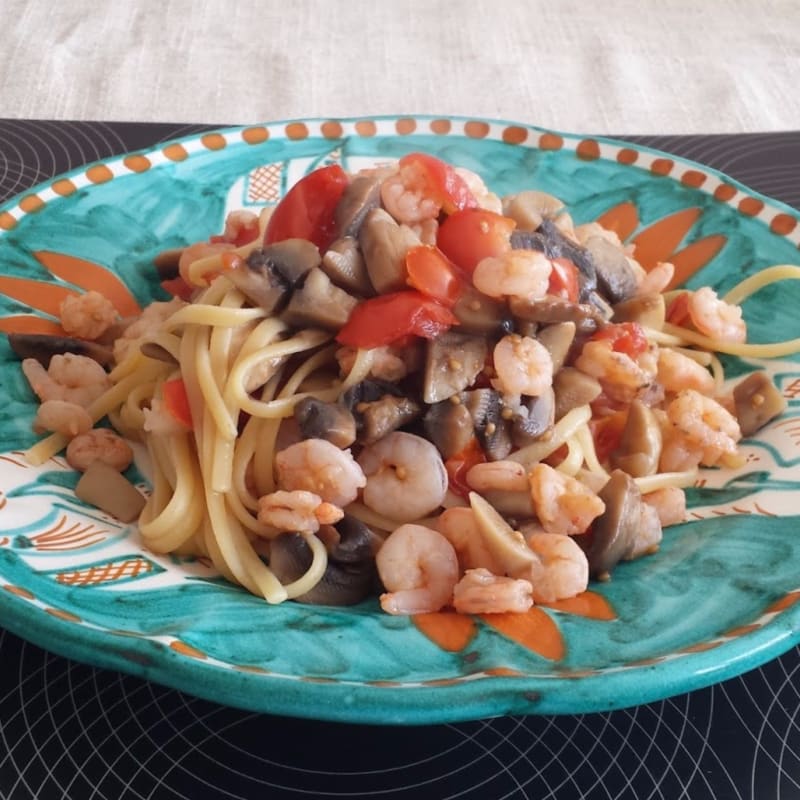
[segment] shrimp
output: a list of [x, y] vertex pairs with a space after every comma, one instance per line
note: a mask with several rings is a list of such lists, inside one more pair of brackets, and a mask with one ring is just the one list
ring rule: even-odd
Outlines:
[[542, 253], [532, 250], [514, 249], [497, 256], [489, 256], [478, 262], [472, 276], [473, 284], [481, 293], [493, 298], [511, 297], [530, 300], [541, 299], [547, 294], [552, 266], [552, 262]]
[[399, 167], [397, 171], [385, 178], [381, 186], [381, 200], [386, 211], [400, 224], [416, 225], [438, 217], [441, 210], [441, 204], [430, 192], [427, 181], [421, 167], [414, 162]]
[[528, 577], [533, 587], [531, 594], [535, 603], [548, 603], [572, 597], [586, 590], [588, 586], [589, 570], [586, 554], [571, 537], [555, 533], [533, 533], [527, 537], [529, 547], [539, 557], [539, 561], [532, 563]]
[[493, 387], [501, 393], [514, 396], [521, 395], [538, 396], [542, 394], [552, 385], [553, 371], [553, 362], [549, 351], [536, 339], [516, 334], [510, 334], [503, 337], [494, 348], [493, 356], [494, 368], [498, 378], [492, 380]]
[[343, 507], [354, 501], [358, 494], [358, 490], [366, 486], [367, 480], [362, 469], [352, 456], [349, 450], [342, 450], [327, 440], [312, 438], [293, 444], [277, 453], [275, 457], [276, 477], [278, 487], [287, 491], [302, 490], [316, 493], [324, 501]]
[[700, 453], [700, 464], [707, 466], [714, 466], [725, 456], [736, 455], [737, 443], [741, 438], [741, 431], [737, 419], [715, 400], [693, 389], [686, 389], [678, 394], [669, 404], [666, 409], [667, 417], [677, 431], [685, 436], [689, 444], [696, 446]]
[[468, 570], [456, 585], [453, 592], [453, 605], [456, 611], [463, 614], [512, 613], [522, 613], [528, 611], [533, 604], [532, 592], [533, 587], [529, 580], [494, 575], [484, 568]]
[[657, 378], [666, 391], [676, 393], [688, 388], [694, 389], [705, 395], [713, 395], [715, 388], [715, 381], [710, 372], [703, 366], [686, 355], [671, 348], [659, 348]]
[[425, 526], [414, 524], [403, 524], [388, 536], [376, 555], [376, 564], [379, 576], [384, 586], [388, 591], [380, 596], [381, 607], [386, 613], [398, 615], [437, 612], [451, 602], [454, 589], [459, 578], [459, 566], [455, 550], [443, 535]]
[[633, 560], [642, 556], [652, 554], [657, 551], [663, 535], [659, 514], [656, 508], [646, 503], [642, 503], [640, 509], [640, 519], [634, 540], [624, 556], [625, 560]]
[[466, 481], [470, 488], [480, 493], [494, 490], [499, 491], [526, 492], [530, 489], [527, 474], [524, 466], [517, 462], [500, 460], [492, 462], [479, 463], [470, 468], [466, 475]]
[[361, 450], [358, 461], [366, 477], [366, 485], [363, 491], [363, 503], [374, 511], [396, 521], [405, 522], [421, 518], [437, 509], [444, 500], [448, 484], [447, 472], [439, 452], [433, 444], [420, 436], [400, 431], [395, 431]]
[[648, 493], [642, 496], [642, 500], [656, 510], [662, 527], [684, 522], [687, 516], [686, 509], [686, 497], [683, 489], [676, 487], [666, 487]]
[[436, 522], [437, 529], [451, 544], [455, 550], [462, 570], [484, 568], [495, 574], [502, 574], [503, 570], [500, 564], [486, 544], [472, 509], [468, 507], [452, 507], [444, 511], [438, 518]]
[[163, 322], [170, 318], [173, 314], [185, 305], [185, 301], [177, 297], [167, 302], [153, 302], [146, 307], [138, 318], [127, 327], [120, 337], [114, 341], [113, 351], [115, 362], [120, 363], [133, 350], [137, 348], [144, 336], [158, 332]]
[[83, 294], [77, 295], [68, 295], [62, 302], [59, 309], [61, 324], [67, 334], [80, 338], [91, 340], [99, 339], [117, 320], [118, 314], [114, 306], [107, 298], [97, 291], [91, 290]]
[[615, 351], [610, 340], [600, 340], [587, 341], [575, 362], [575, 367], [584, 373], [600, 380], [607, 395], [613, 400], [628, 403], [647, 390], [655, 380], [657, 369], [654, 358], [636, 360], [626, 353]]
[[29, 358], [22, 361], [22, 369], [32, 389], [42, 402], [49, 400], [61, 400], [87, 407], [111, 387], [110, 379], [102, 366], [89, 357], [69, 353], [53, 355], [46, 370], [38, 360]]
[[280, 490], [260, 497], [258, 501], [258, 520], [263, 524], [268, 525], [282, 532], [299, 532], [316, 533], [322, 525], [332, 525], [345, 517], [342, 509], [331, 503], [325, 501], [317, 494], [304, 490], [286, 491]]
[[68, 437], [73, 437], [87, 432], [92, 428], [93, 420], [84, 407], [64, 400], [49, 400], [42, 403], [39, 407], [33, 422], [33, 428], [36, 433], [42, 433], [46, 431], [56, 432]]
[[66, 460], [72, 468], [84, 472], [94, 461], [100, 461], [122, 473], [133, 461], [133, 451], [129, 444], [120, 436], [107, 428], [96, 428], [74, 437], [66, 447]]
[[746, 325], [742, 317], [742, 309], [738, 306], [730, 304], [719, 298], [716, 292], [709, 287], [704, 287], [688, 294], [688, 311], [691, 321], [698, 331], [714, 339], [725, 342], [742, 343], [746, 341], [747, 335]]
[[547, 533], [572, 535], [585, 532], [593, 520], [605, 511], [605, 504], [597, 495], [579, 481], [543, 463], [532, 466], [529, 475], [531, 492], [536, 515]]
[[468, 169], [461, 167], [455, 167], [454, 170], [464, 181], [475, 199], [479, 207], [499, 214], [503, 214], [502, 201], [496, 194], [490, 192], [483, 180], [478, 174]]

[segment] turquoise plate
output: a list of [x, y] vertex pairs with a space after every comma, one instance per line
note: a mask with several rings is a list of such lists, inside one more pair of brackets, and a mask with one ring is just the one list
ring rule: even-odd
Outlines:
[[[667, 531], [659, 554], [619, 566], [611, 582], [594, 586], [581, 598], [514, 618], [459, 618], [444, 614], [411, 619], [384, 615], [373, 600], [351, 609], [265, 604], [221, 580], [205, 562], [157, 556], [142, 547], [136, 526], [123, 526], [75, 500], [75, 475], [59, 456], [36, 470], [26, 464], [21, 451], [32, 443], [33, 397], [3, 336], [0, 359], [0, 623], [35, 643], [75, 659], [135, 674], [225, 704], [282, 715], [371, 723], [436, 723], [508, 714], [589, 712], [629, 706], [692, 690], [753, 668], [800, 641], [800, 540], [795, 498], [800, 482], [800, 367], [794, 357], [765, 365], [726, 358], [727, 375], [736, 376], [764, 365], [788, 400], [787, 413], [742, 446], [747, 462], [737, 471], [706, 471], [689, 494], [690, 522]], [[351, 120], [305, 120], [223, 130], [83, 167], [0, 206], [0, 330], [50, 330], [63, 293], [100, 286], [125, 313], [163, 294], [145, 267], [156, 253], [218, 233], [227, 209], [272, 205], [297, 178], [319, 165], [340, 161], [348, 170], [392, 160], [411, 150], [424, 150], [478, 172], [499, 195], [534, 186], [566, 200], [577, 223], [601, 217], [627, 240], [636, 242], [644, 266], [671, 259], [688, 285], [726, 288], [768, 265], [798, 262], [799, 214], [711, 170], [641, 147], [605, 139], [584, 138], [503, 122], [456, 118], [378, 118]], [[744, 305], [752, 341], [763, 342], [799, 336], [800, 283], [786, 282], [766, 288]]]

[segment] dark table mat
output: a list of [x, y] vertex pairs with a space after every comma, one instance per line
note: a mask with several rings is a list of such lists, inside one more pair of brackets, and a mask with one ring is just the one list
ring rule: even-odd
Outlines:
[[[113, 671], [96, 669], [46, 652], [0, 628], [0, 799], [9, 800], [64, 798], [274, 798], [278, 797], [445, 798], [599, 798], [752, 800], [800, 798], [800, 647], [744, 675], [709, 688], [622, 711], [571, 716], [508, 717], [459, 724], [396, 728], [296, 720], [234, 710]], [[0, 201], [80, 164], [215, 127], [193, 125], [0, 120]], [[764, 134], [625, 138], [721, 169], [756, 190], [800, 208], [800, 131]]]

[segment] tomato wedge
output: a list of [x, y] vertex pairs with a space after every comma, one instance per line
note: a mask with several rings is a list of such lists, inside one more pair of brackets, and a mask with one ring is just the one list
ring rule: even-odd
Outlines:
[[447, 258], [464, 271], [471, 275], [477, 265], [483, 258], [500, 255], [511, 249], [510, 236], [516, 225], [514, 220], [491, 211], [474, 208], [469, 208], [454, 213], [445, 219], [439, 227], [437, 237], [437, 245]]
[[486, 462], [486, 456], [477, 439], [474, 435], [465, 448], [457, 454], [445, 460], [445, 466], [448, 476], [449, 489], [454, 493], [467, 499], [471, 490], [466, 481], [466, 475], [472, 466]]
[[407, 284], [448, 307], [455, 305], [463, 290], [465, 280], [454, 266], [437, 247], [429, 245], [419, 245], [408, 250], [405, 259], [405, 263], [407, 274]]
[[636, 358], [647, 350], [648, 344], [643, 328], [638, 322], [625, 322], [605, 326], [592, 336], [592, 340], [610, 340], [614, 351], [626, 354], [632, 358]]
[[669, 305], [666, 310], [666, 321], [677, 326], [684, 326], [690, 318], [689, 307], [689, 292], [685, 291], [678, 294]]
[[349, 178], [339, 165], [331, 165], [316, 170], [305, 176], [293, 186], [278, 204], [269, 220], [265, 233], [264, 244], [269, 244], [291, 238], [307, 239], [317, 245], [321, 250], [325, 250], [336, 236], [335, 209], [349, 182]]
[[175, 419], [187, 428], [192, 428], [192, 416], [187, 393], [184, 381], [180, 378], [176, 378], [165, 382], [162, 386], [162, 396], [165, 408]]
[[410, 334], [432, 339], [458, 321], [448, 308], [418, 291], [406, 290], [370, 298], [362, 302], [353, 310], [347, 322], [338, 333], [336, 340], [343, 345], [361, 348], [372, 348], [392, 343]]
[[418, 183], [423, 194], [433, 199], [441, 208], [445, 214], [451, 214], [460, 209], [477, 207], [477, 201], [464, 179], [459, 175], [451, 165], [429, 154], [414, 152], [402, 157], [399, 162], [400, 171], [408, 174], [412, 182]]
[[564, 298], [574, 303], [578, 301], [579, 293], [579, 284], [578, 269], [572, 261], [566, 258], [556, 258], [551, 261], [552, 265], [552, 269], [549, 282], [548, 294]]

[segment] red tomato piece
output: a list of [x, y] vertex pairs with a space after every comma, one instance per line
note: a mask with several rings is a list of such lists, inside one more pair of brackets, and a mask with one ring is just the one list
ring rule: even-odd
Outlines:
[[464, 280], [455, 267], [437, 247], [429, 245], [422, 245], [412, 248], [406, 253], [405, 263], [407, 274], [407, 284], [448, 307], [452, 307], [457, 301], [463, 290]]
[[610, 340], [614, 351], [626, 354], [632, 358], [636, 358], [647, 350], [648, 344], [642, 326], [634, 321], [608, 325], [597, 332], [591, 338], [595, 340]]
[[590, 420], [589, 426], [593, 439], [598, 460], [602, 463], [607, 461], [610, 456], [619, 445], [627, 418], [627, 410], [622, 410], [600, 418]]
[[684, 326], [686, 322], [690, 319], [689, 308], [689, 292], [680, 292], [672, 301], [666, 309], [666, 321], [677, 326]]
[[496, 213], [482, 209], [472, 208], [454, 212], [439, 227], [437, 237], [437, 245], [447, 258], [460, 268], [471, 275], [477, 265], [483, 258], [500, 255], [511, 249], [510, 236], [516, 225], [514, 220]]
[[165, 291], [174, 297], [178, 297], [183, 300], [188, 302], [191, 298], [195, 289], [185, 281], [182, 277], [178, 277], [161, 281], [160, 285]]
[[166, 410], [179, 422], [187, 428], [192, 428], [192, 418], [191, 411], [184, 381], [180, 378], [176, 378], [165, 382], [162, 386], [162, 396]]
[[579, 293], [579, 285], [578, 270], [574, 263], [570, 260], [565, 258], [557, 258], [552, 260], [553, 267], [551, 272], [548, 290], [549, 294], [564, 298], [574, 303], [578, 301]]
[[448, 308], [418, 291], [408, 290], [378, 296], [361, 302], [352, 312], [347, 322], [338, 333], [336, 340], [343, 345], [361, 348], [372, 348], [392, 343], [410, 334], [425, 338], [433, 338], [458, 321]]
[[399, 162], [400, 171], [408, 170], [412, 178], [421, 183], [421, 191], [436, 202], [445, 214], [451, 214], [460, 209], [477, 207], [477, 201], [465, 181], [451, 165], [429, 154], [414, 152], [402, 157]]
[[316, 170], [304, 177], [292, 187], [278, 204], [269, 220], [265, 233], [264, 244], [269, 244], [291, 238], [301, 238], [311, 241], [324, 251], [336, 236], [335, 209], [349, 182], [349, 178], [339, 165], [331, 165]]
[[449, 480], [449, 489], [454, 493], [462, 497], [467, 498], [471, 490], [466, 481], [466, 475], [471, 467], [477, 464], [486, 462], [486, 457], [476, 437], [473, 436], [467, 446], [459, 453], [445, 460], [445, 466]]

